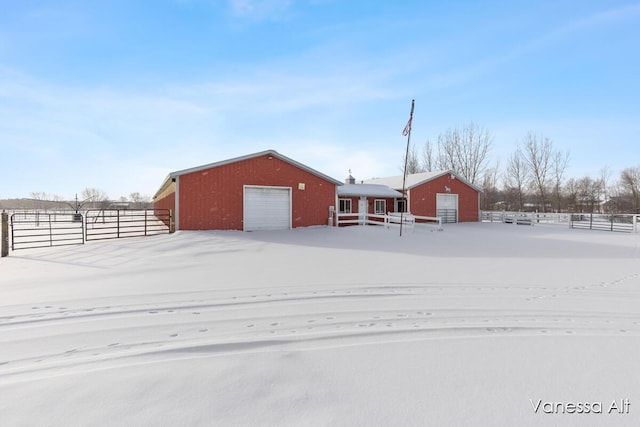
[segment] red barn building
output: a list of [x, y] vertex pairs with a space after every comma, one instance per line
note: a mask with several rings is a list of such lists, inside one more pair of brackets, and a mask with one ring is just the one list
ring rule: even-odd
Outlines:
[[[407, 175], [405, 184], [406, 194], [406, 211], [419, 216], [441, 217], [443, 222], [475, 222], [479, 221], [480, 188], [472, 184], [452, 171], [434, 171]], [[398, 191], [403, 191], [403, 176], [398, 176], [383, 178], [377, 178], [363, 181], [363, 183], [385, 185]], [[396, 211], [403, 210], [402, 201], [396, 201]]]
[[336, 205], [336, 187], [343, 183], [272, 150], [257, 153], [170, 173], [154, 197], [154, 208], [172, 209], [174, 213], [176, 230], [261, 230], [284, 229], [317, 225], [327, 225], [330, 214], [330, 208]]

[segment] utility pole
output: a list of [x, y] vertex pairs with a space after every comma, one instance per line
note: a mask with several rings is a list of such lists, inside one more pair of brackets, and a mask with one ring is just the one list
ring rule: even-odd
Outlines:
[[411, 107], [410, 116], [406, 126], [403, 131], [403, 135], [407, 137], [407, 142], [404, 167], [403, 180], [402, 192], [404, 199], [405, 197], [404, 209], [401, 213], [400, 230], [400, 236], [402, 236], [403, 220], [404, 220], [403, 216], [404, 210], [408, 209], [407, 208], [406, 188], [406, 180], [408, 160], [409, 152], [411, 131], [415, 100], [412, 100]]

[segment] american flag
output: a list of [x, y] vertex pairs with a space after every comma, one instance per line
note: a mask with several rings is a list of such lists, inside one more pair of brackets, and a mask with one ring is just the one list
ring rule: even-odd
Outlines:
[[402, 136], [406, 136], [410, 133], [411, 129], [412, 116], [411, 115], [402, 133], [404, 135]]
[[412, 103], [410, 115], [409, 119], [403, 131], [403, 136], [406, 136], [410, 134], [411, 130], [412, 119], [413, 115], [414, 107], [414, 100], [412, 100]]

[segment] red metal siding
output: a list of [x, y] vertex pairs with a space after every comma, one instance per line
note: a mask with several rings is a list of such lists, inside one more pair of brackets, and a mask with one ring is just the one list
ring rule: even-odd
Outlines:
[[436, 193], [446, 193], [445, 186], [451, 188], [451, 194], [458, 194], [458, 222], [477, 222], [479, 218], [478, 205], [479, 195], [478, 191], [458, 179], [451, 179], [450, 173], [410, 189], [410, 209], [411, 213], [419, 216], [436, 216]]
[[175, 211], [175, 192], [174, 192], [161, 199], [154, 201], [154, 209], [169, 209]]
[[[329, 206], [335, 204], [336, 184], [328, 181], [273, 156], [265, 155], [179, 176], [178, 180], [179, 191], [179, 229], [186, 230], [227, 229], [243, 230], [243, 185], [292, 187], [292, 228], [328, 224]], [[299, 190], [299, 183], [304, 183], [305, 189]]]

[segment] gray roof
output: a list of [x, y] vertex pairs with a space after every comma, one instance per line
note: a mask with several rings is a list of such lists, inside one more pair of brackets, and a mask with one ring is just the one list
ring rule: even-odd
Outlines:
[[337, 192], [338, 196], [363, 196], [368, 197], [391, 198], [401, 198], [403, 194], [385, 185], [371, 184], [346, 184], [337, 188]]

